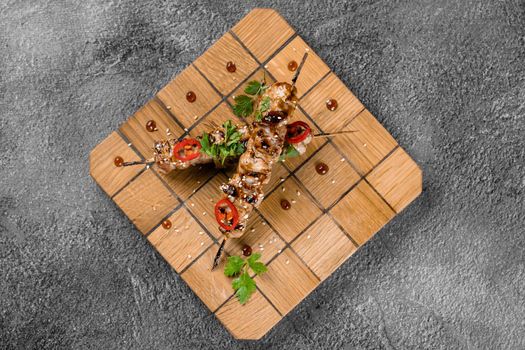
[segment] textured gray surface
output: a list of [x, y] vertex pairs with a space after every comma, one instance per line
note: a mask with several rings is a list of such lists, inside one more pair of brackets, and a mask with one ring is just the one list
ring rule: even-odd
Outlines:
[[[525, 165], [525, 1], [367, 1], [308, 3], [288, 0], [271, 2], [211, 1], [190, 5], [179, 1], [25, 1], [1, 0], [0, 9], [0, 348], [249, 348], [446, 349], [525, 349]], [[273, 6], [287, 19], [418, 162], [424, 170], [424, 193], [294, 310], [260, 342], [236, 342], [168, 265], [159, 257], [88, 175], [88, 152], [254, 6]]]

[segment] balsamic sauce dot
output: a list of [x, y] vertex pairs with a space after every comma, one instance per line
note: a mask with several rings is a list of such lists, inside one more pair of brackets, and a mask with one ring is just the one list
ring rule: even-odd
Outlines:
[[189, 91], [188, 93], [187, 91], [186, 97], [187, 101], [191, 103], [193, 103], [196, 99], [196, 95], [193, 91]]
[[333, 99], [330, 99], [326, 101], [326, 105], [327, 109], [331, 111], [335, 111], [337, 109], [338, 105], [338, 104], [337, 100]]
[[291, 60], [288, 64], [288, 70], [293, 72], [297, 70], [298, 66], [297, 62], [295, 60]]
[[289, 201], [285, 199], [283, 199], [280, 204], [281, 204], [282, 209], [287, 210], [289, 210], [291, 207], [291, 205]]
[[252, 253], [252, 249], [249, 245], [245, 244], [242, 248], [242, 254], [247, 257], [251, 255]]
[[317, 164], [316, 163], [315, 169], [317, 173], [321, 175], [325, 175], [328, 172], [329, 168], [327, 164], [321, 162]]
[[170, 229], [172, 226], [171, 220], [167, 219], [162, 222], [162, 225], [165, 230], [166, 229]]
[[228, 72], [233, 73], [236, 71], [236, 66], [234, 62], [230, 61], [228, 61], [226, 65], [226, 68]]
[[123, 165], [124, 161], [122, 157], [118, 156], [114, 158], [114, 165], [117, 167], [121, 167]]
[[147, 131], [152, 132], [156, 131], [157, 129], [156, 122], [154, 120], [150, 120], [146, 123], [146, 127]]

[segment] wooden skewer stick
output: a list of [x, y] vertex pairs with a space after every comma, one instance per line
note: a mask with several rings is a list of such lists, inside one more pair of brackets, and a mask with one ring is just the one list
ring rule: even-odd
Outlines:
[[153, 158], [152, 158], [141, 161], [136, 161], [126, 162], [122, 163], [122, 166], [129, 166], [145, 164], [151, 164], [155, 162]]
[[292, 79], [292, 87], [294, 87], [298, 78], [299, 75], [303, 67], [305, 62], [308, 55], [308, 54], [306, 51], [305, 54], [304, 54], [297, 70], [293, 78]]
[[349, 130], [347, 131], [343, 131], [330, 133], [326, 133], [314, 134], [313, 136], [314, 138], [321, 137], [332, 137], [334, 136], [348, 134], [358, 132], [358, 130]]
[[224, 238], [215, 256], [211, 270], [213, 271], [218, 265], [219, 263], [220, 258], [224, 249], [226, 238]]
[[[224, 249], [225, 241], [226, 243], [226, 238], [224, 238], [217, 252], [213, 262], [212, 269], [212, 270], [218, 266], [220, 258]], [[298, 77], [302, 69], [308, 55], [307, 51], [302, 58], [301, 62], [293, 78], [292, 79], [292, 89], [295, 85]]]

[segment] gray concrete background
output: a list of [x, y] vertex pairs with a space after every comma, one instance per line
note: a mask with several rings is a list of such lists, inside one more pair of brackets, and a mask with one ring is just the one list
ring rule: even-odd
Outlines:
[[[525, 349], [525, 237], [524, 233], [525, 147], [525, 2], [521, 0], [495, 1], [333, 1], [325, 2], [285, 1], [213, 1], [186, 3], [179, 1], [0, 1], [0, 348], [67, 348], [172, 348], [393, 349]], [[369, 242], [259, 342], [239, 342], [233, 339], [185, 284], [153, 250], [89, 176], [87, 156], [91, 149], [244, 15], [256, 5], [277, 8], [424, 169], [424, 194]]]

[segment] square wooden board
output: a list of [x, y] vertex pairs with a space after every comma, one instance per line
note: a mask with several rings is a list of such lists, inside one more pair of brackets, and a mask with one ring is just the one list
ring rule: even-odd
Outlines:
[[[422, 190], [422, 171], [388, 132], [283, 18], [276, 11], [269, 9], [254, 9], [200, 57], [157, 93], [155, 97], [93, 149], [90, 155], [90, 173], [97, 183], [117, 204], [159, 253], [183, 279], [224, 326], [238, 339], [259, 339], [266, 333], [398, 213], [416, 198]], [[156, 166], [116, 167], [113, 162], [116, 156], [131, 161], [152, 157], [153, 140], [167, 137], [168, 128], [172, 137], [195, 136], [229, 118], [235, 119], [232, 112], [232, 97], [241, 92], [248, 81], [266, 74], [269, 81], [288, 80], [294, 75], [287, 68], [291, 59], [299, 62], [305, 51], [311, 53], [297, 83], [301, 99], [294, 119], [307, 121], [316, 133], [327, 133], [350, 129], [357, 132], [340, 137], [315, 139], [301, 158], [290, 160], [275, 167], [271, 183], [265, 188], [266, 199], [250, 220], [246, 234], [240, 240], [227, 242], [225, 254], [238, 254], [245, 242], [261, 253], [270, 270], [264, 275], [257, 277], [258, 290], [246, 305], [240, 305], [234, 297], [230, 279], [224, 276], [221, 267], [211, 273], [212, 260], [221, 238], [213, 216], [213, 204], [222, 195], [218, 187], [232, 171], [218, 171], [209, 167], [201, 167], [166, 175], [159, 174]], [[327, 175], [316, 174], [315, 167], [321, 161], [330, 166]], [[335, 111], [327, 110], [327, 99], [336, 99], [339, 105]], [[279, 206], [282, 198], [292, 202], [292, 209], [285, 211]], [[154, 120], [159, 128], [151, 133], [144, 126], [150, 120]], [[238, 69], [233, 74], [226, 70], [227, 61], [233, 61]], [[192, 90], [196, 96], [194, 103], [187, 101], [186, 94]], [[168, 219], [172, 226], [163, 225]]]

